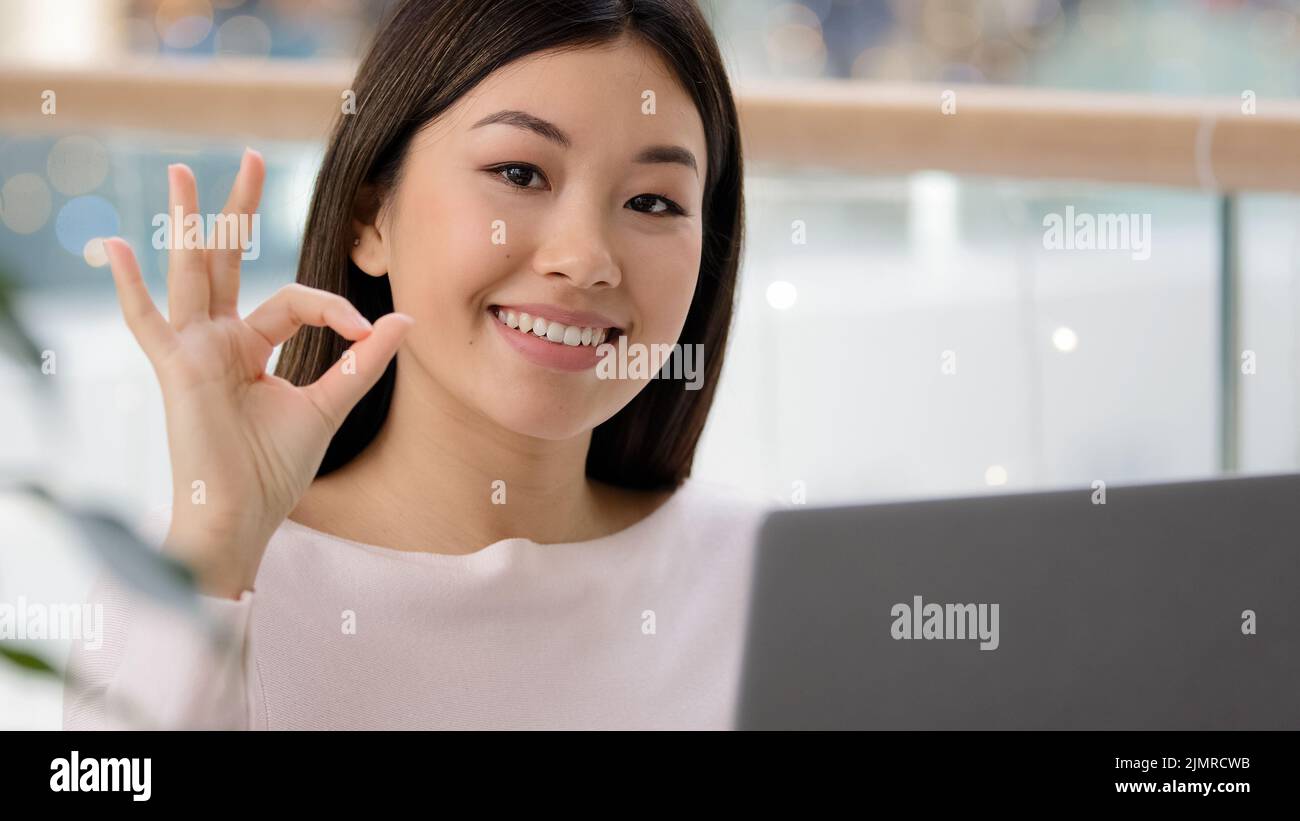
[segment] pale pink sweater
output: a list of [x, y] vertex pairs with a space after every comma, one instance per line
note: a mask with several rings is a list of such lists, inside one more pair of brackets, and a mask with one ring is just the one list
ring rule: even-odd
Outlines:
[[[286, 520], [270, 541], [254, 585], [240, 600], [201, 597], [201, 607], [234, 637], [230, 653], [218, 654], [191, 619], [136, 596], [103, 578], [94, 595], [104, 606], [104, 646], [93, 652], [75, 645], [69, 666], [79, 681], [65, 688], [65, 729], [147, 728], [358, 729], [726, 729], [732, 727], [740, 677], [756, 535], [766, 501], [690, 479], [650, 516], [618, 533], [587, 542], [542, 545], [525, 538], [505, 539], [466, 556], [402, 551], [350, 541]], [[149, 516], [139, 530], [151, 544], [160, 545], [171, 515], [166, 506]]]

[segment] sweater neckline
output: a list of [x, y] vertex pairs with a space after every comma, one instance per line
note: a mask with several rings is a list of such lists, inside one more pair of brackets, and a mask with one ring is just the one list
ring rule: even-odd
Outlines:
[[439, 553], [431, 551], [398, 549], [366, 543], [318, 530], [288, 518], [283, 520], [282, 526], [306, 535], [363, 550], [399, 558], [423, 561], [454, 563], [471, 563], [490, 556], [510, 545], [520, 545], [521, 549], [544, 548], [580, 548], [632, 538], [654, 525], [667, 514], [668, 509], [678, 504], [684, 490], [690, 482], [689, 478], [676, 488], [671, 495], [647, 515], [620, 530], [585, 541], [540, 543], [526, 537], [510, 537], [493, 542], [473, 552], [462, 554]]

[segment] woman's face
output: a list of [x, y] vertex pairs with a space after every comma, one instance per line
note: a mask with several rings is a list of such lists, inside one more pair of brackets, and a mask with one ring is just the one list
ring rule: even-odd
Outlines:
[[[412, 140], [398, 185], [372, 227], [363, 228], [352, 256], [367, 273], [390, 276], [395, 308], [417, 319], [401, 351], [399, 373], [416, 378], [512, 431], [544, 439], [564, 439], [589, 431], [624, 407], [648, 381], [601, 378], [596, 344], [625, 335], [629, 354], [644, 346], [675, 344], [687, 316], [700, 267], [706, 148], [703, 126], [693, 103], [650, 47], [627, 39], [612, 47], [535, 54], [496, 71]], [[509, 326], [541, 317], [547, 333]]]

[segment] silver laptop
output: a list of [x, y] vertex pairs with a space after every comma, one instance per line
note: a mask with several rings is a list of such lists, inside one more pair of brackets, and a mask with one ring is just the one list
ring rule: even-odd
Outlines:
[[741, 729], [1300, 729], [1300, 474], [832, 508], [782, 510], [771, 513], [761, 529], [736, 722]]

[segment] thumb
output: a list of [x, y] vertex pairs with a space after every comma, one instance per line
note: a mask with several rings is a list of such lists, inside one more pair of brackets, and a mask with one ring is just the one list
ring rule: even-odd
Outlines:
[[351, 410], [380, 378], [415, 320], [408, 315], [394, 312], [381, 317], [374, 323], [371, 333], [348, 348], [338, 362], [332, 365], [329, 370], [313, 383], [304, 387], [303, 391], [333, 424], [336, 432]]

